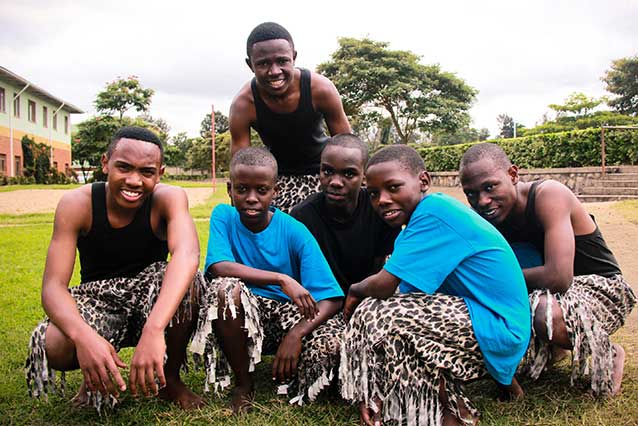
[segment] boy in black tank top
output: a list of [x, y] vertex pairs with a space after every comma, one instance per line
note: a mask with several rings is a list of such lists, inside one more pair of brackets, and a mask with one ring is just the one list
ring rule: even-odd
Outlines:
[[[136, 346], [129, 368], [129, 384], [132, 394], [156, 395], [175, 402], [184, 408], [200, 407], [204, 401], [189, 390], [179, 377], [179, 370], [185, 359], [185, 349], [195, 324], [199, 289], [204, 278], [197, 271], [199, 260], [199, 245], [193, 221], [189, 214], [186, 193], [180, 188], [158, 184], [163, 171], [161, 142], [154, 133], [138, 127], [126, 127], [118, 130], [102, 160], [103, 171], [108, 175], [107, 183], [87, 185], [66, 193], [57, 206], [52, 239], [49, 247], [43, 280], [42, 301], [47, 317], [33, 332], [26, 366], [27, 380], [31, 395], [35, 397], [45, 394], [54, 384], [53, 369], [63, 371], [81, 369], [85, 380], [74, 400], [75, 405], [93, 404], [99, 410], [104, 403], [112, 405], [127, 387], [119, 369], [127, 367], [117, 354], [121, 347]], [[81, 285], [69, 289], [77, 247], [80, 254]], [[170, 251], [171, 261], [165, 261]]]
[[538, 377], [550, 359], [562, 349], [572, 351], [572, 378], [585, 373], [588, 359], [591, 355], [591, 387], [595, 395], [614, 396], [620, 391], [625, 353], [620, 345], [611, 343], [609, 336], [624, 324], [636, 301], [633, 291], [623, 278], [618, 263], [606, 244], [595, 222], [572, 192], [564, 185], [555, 181], [520, 182], [517, 169], [498, 145], [483, 143], [472, 146], [463, 156], [460, 166], [461, 185], [471, 206], [502, 233], [511, 244], [528, 243], [538, 253], [539, 263], [523, 266], [523, 271], [530, 294], [534, 332], [523, 370], [534, 379]]
[[319, 185], [318, 177], [320, 154], [327, 140], [323, 126], [324, 120], [331, 135], [351, 132], [337, 89], [328, 79], [316, 73], [295, 67], [296, 51], [291, 37], [287, 30], [276, 23], [266, 22], [257, 26], [248, 37], [246, 62], [255, 75], [254, 79], [243, 86], [231, 104], [229, 122], [231, 137], [231, 156], [240, 149], [250, 146], [250, 128], [254, 128], [278, 162], [280, 173], [278, 184], [279, 193], [272, 204], [286, 212], [309, 195], [318, 191]]

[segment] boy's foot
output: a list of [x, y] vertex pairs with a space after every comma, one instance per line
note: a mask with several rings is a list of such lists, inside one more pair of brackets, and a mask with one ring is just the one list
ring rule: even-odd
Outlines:
[[234, 414], [238, 415], [242, 415], [247, 413], [251, 410], [254, 397], [254, 387], [240, 387], [238, 386], [233, 389], [232, 394], [231, 407]]
[[625, 353], [623, 347], [618, 344], [614, 343], [612, 347], [614, 351], [613, 361], [612, 380], [613, 384], [612, 385], [611, 397], [615, 396], [620, 393], [624, 369]]
[[516, 378], [513, 378], [511, 385], [504, 385], [497, 383], [499, 391], [498, 400], [502, 402], [513, 401], [524, 397], [524, 392], [522, 388], [518, 382]]
[[571, 351], [568, 350], [560, 347], [561, 346], [556, 345], [552, 345], [551, 348], [551, 359], [550, 361], [553, 366], [568, 357]]
[[83, 408], [88, 406], [89, 402], [89, 397], [87, 392], [86, 387], [83, 381], [75, 396], [71, 400], [71, 404], [73, 408]]
[[201, 397], [194, 393], [179, 379], [169, 380], [167, 377], [167, 383], [165, 387], [159, 390], [159, 397], [165, 400], [175, 402], [183, 409], [197, 409], [202, 407], [205, 405], [205, 401]]

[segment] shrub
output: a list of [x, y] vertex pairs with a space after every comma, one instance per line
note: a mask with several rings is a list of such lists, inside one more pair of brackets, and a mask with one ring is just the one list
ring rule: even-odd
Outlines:
[[[586, 129], [559, 133], [541, 134], [517, 138], [492, 140], [488, 141], [500, 145], [508, 155], [514, 164], [522, 168], [555, 168], [597, 166], [601, 166], [601, 129]], [[613, 129], [605, 130], [606, 160], [606, 165], [633, 165], [638, 164], [638, 129], [629, 130]], [[474, 143], [449, 146], [425, 147], [416, 147], [424, 161], [428, 171], [457, 171], [463, 153]]]

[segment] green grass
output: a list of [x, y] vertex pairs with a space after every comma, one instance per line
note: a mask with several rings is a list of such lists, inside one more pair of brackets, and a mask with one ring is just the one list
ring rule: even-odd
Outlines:
[[0, 186], [0, 192], [10, 192], [19, 190], [40, 189], [53, 189], [55, 190], [60, 189], [64, 189], [66, 190], [76, 188], [83, 185], [81, 184], [32, 184], [30, 185], [8, 185]]
[[619, 211], [628, 222], [638, 225], [638, 200], [628, 200], [624, 201], [618, 202], [612, 206]]
[[[27, 395], [23, 369], [30, 332], [44, 314], [40, 304], [41, 278], [48, 244], [52, 229], [53, 214], [14, 216], [8, 225], [4, 215], [0, 220], [5, 226], [0, 227], [0, 425], [144, 425], [148, 424], [185, 425], [357, 425], [359, 416], [353, 406], [346, 405], [333, 395], [324, 395], [317, 403], [300, 408], [288, 405], [285, 399], [277, 396], [269, 379], [270, 357], [257, 367], [257, 406], [248, 416], [232, 417], [227, 409], [228, 394], [206, 396], [210, 404], [204, 409], [191, 412], [183, 411], [167, 403], [151, 398], [133, 399], [125, 393], [118, 409], [99, 416], [91, 409], [73, 410], [68, 401], [79, 384], [82, 377], [75, 371], [67, 375], [68, 384], [66, 397], [52, 396], [48, 402], [31, 400]], [[623, 344], [627, 352], [625, 375], [622, 395], [610, 401], [596, 401], [590, 396], [586, 383], [580, 381], [571, 387], [569, 383], [569, 372], [566, 362], [545, 372], [537, 382], [522, 381], [527, 395], [521, 402], [501, 403], [496, 401], [496, 386], [488, 379], [469, 385], [469, 396], [482, 412], [482, 425], [638, 425], [638, 337], [635, 333], [636, 327], [632, 325], [615, 334], [615, 340]], [[206, 204], [192, 209], [194, 215], [204, 257], [208, 233], [207, 219], [214, 204], [225, 199], [225, 191], [217, 191]], [[186, 382], [198, 393], [202, 393], [203, 373], [192, 370], [184, 375]], [[129, 361], [132, 350], [123, 350], [123, 358]], [[72, 284], [79, 280], [77, 263]], [[627, 208], [638, 216], [638, 205]]]

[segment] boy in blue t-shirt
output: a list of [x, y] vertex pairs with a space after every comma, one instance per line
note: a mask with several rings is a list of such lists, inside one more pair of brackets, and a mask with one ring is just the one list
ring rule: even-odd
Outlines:
[[[524, 279], [512, 250], [496, 229], [467, 207], [445, 194], [426, 195], [430, 180], [422, 160], [415, 150], [402, 144], [382, 149], [370, 159], [366, 172], [368, 190], [373, 207], [390, 226], [404, 228], [396, 239], [393, 254], [381, 271], [352, 286], [346, 299], [344, 314], [351, 318], [341, 350], [340, 376], [344, 398], [360, 403], [360, 414], [364, 425], [382, 420], [407, 418], [408, 424], [457, 424], [473, 421], [479, 414], [462, 391], [462, 383], [489, 373], [510, 396], [520, 396], [523, 392], [513, 378], [530, 340], [530, 311]], [[398, 286], [401, 294], [395, 295]]]
[[199, 325], [191, 346], [192, 351], [204, 356], [207, 373], [207, 382], [224, 388], [231, 382], [228, 367], [233, 371], [236, 381], [231, 404], [235, 413], [248, 411], [254, 391], [254, 381], [251, 373], [261, 358], [261, 352], [276, 353], [272, 369], [272, 378], [284, 384], [279, 391], [286, 391], [291, 385], [294, 398], [290, 401], [301, 404], [306, 395], [311, 402], [332, 377], [338, 361], [341, 338], [339, 321], [330, 318], [341, 309], [343, 294], [316, 242], [304, 225], [270, 205], [276, 192], [277, 162], [268, 151], [258, 148], [245, 148], [235, 154], [230, 165], [231, 176], [228, 191], [234, 206], [218, 205], [211, 215], [206, 268], [206, 277], [212, 280], [201, 304]]

